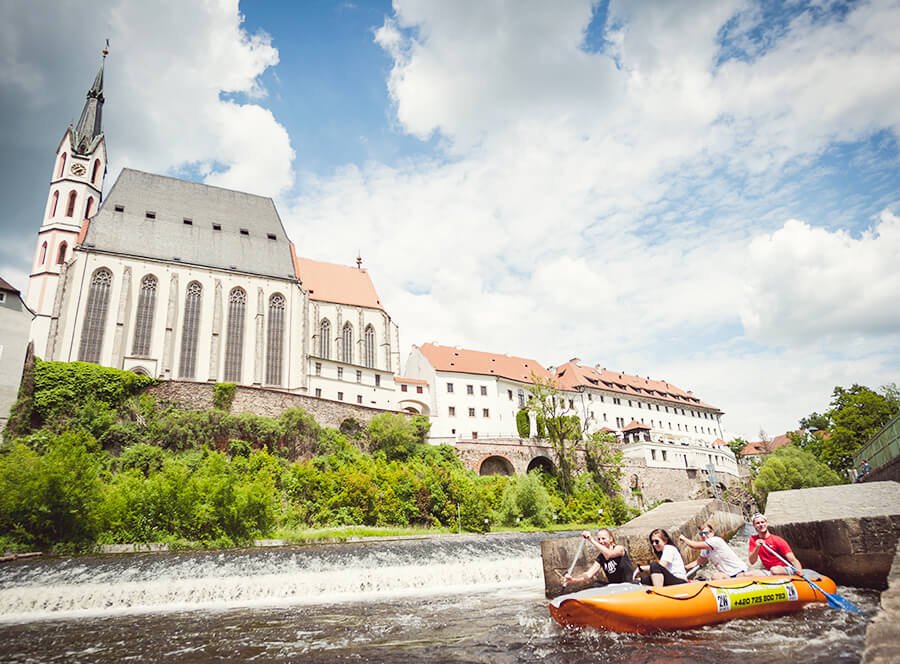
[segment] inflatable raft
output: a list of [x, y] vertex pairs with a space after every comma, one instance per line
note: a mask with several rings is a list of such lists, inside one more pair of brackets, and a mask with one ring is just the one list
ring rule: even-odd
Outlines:
[[[784, 614], [802, 609], [807, 603], [827, 602], [827, 598], [799, 576], [760, 576], [711, 581], [697, 581], [679, 585], [653, 588], [629, 583], [592, 588], [560, 596], [551, 601], [549, 608], [554, 619], [562, 625], [591, 626], [613, 631], [639, 633], [693, 628], [739, 618]], [[835, 592], [835, 583], [829, 578], [810, 570], [804, 570], [804, 574], [829, 594]]]

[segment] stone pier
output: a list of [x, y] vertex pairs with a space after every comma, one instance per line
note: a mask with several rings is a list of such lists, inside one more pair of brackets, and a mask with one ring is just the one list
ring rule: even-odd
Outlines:
[[785, 538], [802, 564], [829, 576], [839, 584], [879, 589], [885, 589], [900, 534], [900, 483], [889, 481], [780, 491], [769, 494], [766, 511], [771, 531]]
[[[739, 507], [714, 499], [665, 503], [617, 528], [611, 528], [616, 537], [617, 543], [624, 545], [635, 564], [646, 564], [656, 557], [650, 550], [648, 536], [653, 529], [661, 528], [667, 531], [687, 562], [693, 560], [698, 556], [698, 551], [678, 545], [678, 536], [682, 534], [695, 540], [701, 526], [708, 522], [714, 527], [718, 535], [726, 539], [743, 526], [745, 520]], [[552, 598], [564, 593], [577, 591], [591, 584], [571, 584], [563, 589], [562, 580], [577, 553], [582, 537], [543, 540], [541, 544], [546, 596]], [[598, 553], [590, 543], [586, 542], [573, 570], [573, 576], [588, 570]]]

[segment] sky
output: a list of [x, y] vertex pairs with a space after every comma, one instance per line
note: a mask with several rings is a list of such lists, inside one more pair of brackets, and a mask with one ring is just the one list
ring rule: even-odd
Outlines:
[[57, 146], [69, 122], [77, 121], [106, 39], [104, 128], [109, 156], [108, 190], [124, 166], [273, 197], [289, 235], [302, 256], [353, 266], [359, 254], [400, 333], [403, 358], [413, 344], [432, 342], [531, 358], [548, 367], [579, 357], [584, 363], [671, 382], [724, 410], [725, 438], [771, 436], [796, 428], [799, 418], [827, 409], [834, 386], [898, 383], [900, 327], [900, 3], [868, 2], [714, 0], [709, 2], [481, 0], [373, 2], [238, 0], [45, 0], [40, 3], [0, 0], [0, 152], [3, 156], [0, 275], [24, 293]]

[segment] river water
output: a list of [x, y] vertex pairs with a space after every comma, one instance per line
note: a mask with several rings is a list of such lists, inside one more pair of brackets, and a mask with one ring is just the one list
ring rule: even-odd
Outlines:
[[[837, 591], [865, 610], [863, 617], [818, 605], [780, 618], [739, 620], [686, 632], [639, 636], [560, 627], [550, 618], [545, 601], [539, 543], [548, 534], [497, 534], [488, 536], [466, 535], [431, 539], [216, 552], [198, 552], [16, 561], [0, 568], [0, 661], [7, 662], [278, 662], [550, 662], [560, 664], [597, 661], [598, 656], [613, 662], [700, 662], [744, 664], [748, 661], [783, 662], [860, 662], [867, 623], [878, 604], [878, 592], [841, 587]], [[745, 534], [732, 541], [735, 550], [746, 553]]]

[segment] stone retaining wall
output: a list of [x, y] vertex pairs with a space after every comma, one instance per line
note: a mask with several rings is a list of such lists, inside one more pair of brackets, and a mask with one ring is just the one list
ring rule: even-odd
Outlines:
[[[234, 413], [249, 412], [268, 417], [277, 417], [287, 409], [299, 406], [312, 415], [320, 426], [338, 428], [345, 419], [352, 418], [364, 425], [368, 424], [374, 416], [386, 412], [409, 415], [403, 412], [386, 410], [272, 389], [237, 386], [230, 412]], [[184, 410], [203, 410], [212, 408], [214, 384], [183, 381], [163, 381], [146, 389], [146, 393], [159, 400], [171, 403]]]
[[881, 595], [880, 609], [867, 627], [865, 645], [862, 661], [865, 664], [897, 664], [900, 660], [900, 546], [898, 546], [894, 556], [892, 565], [887, 579], [888, 587]]

